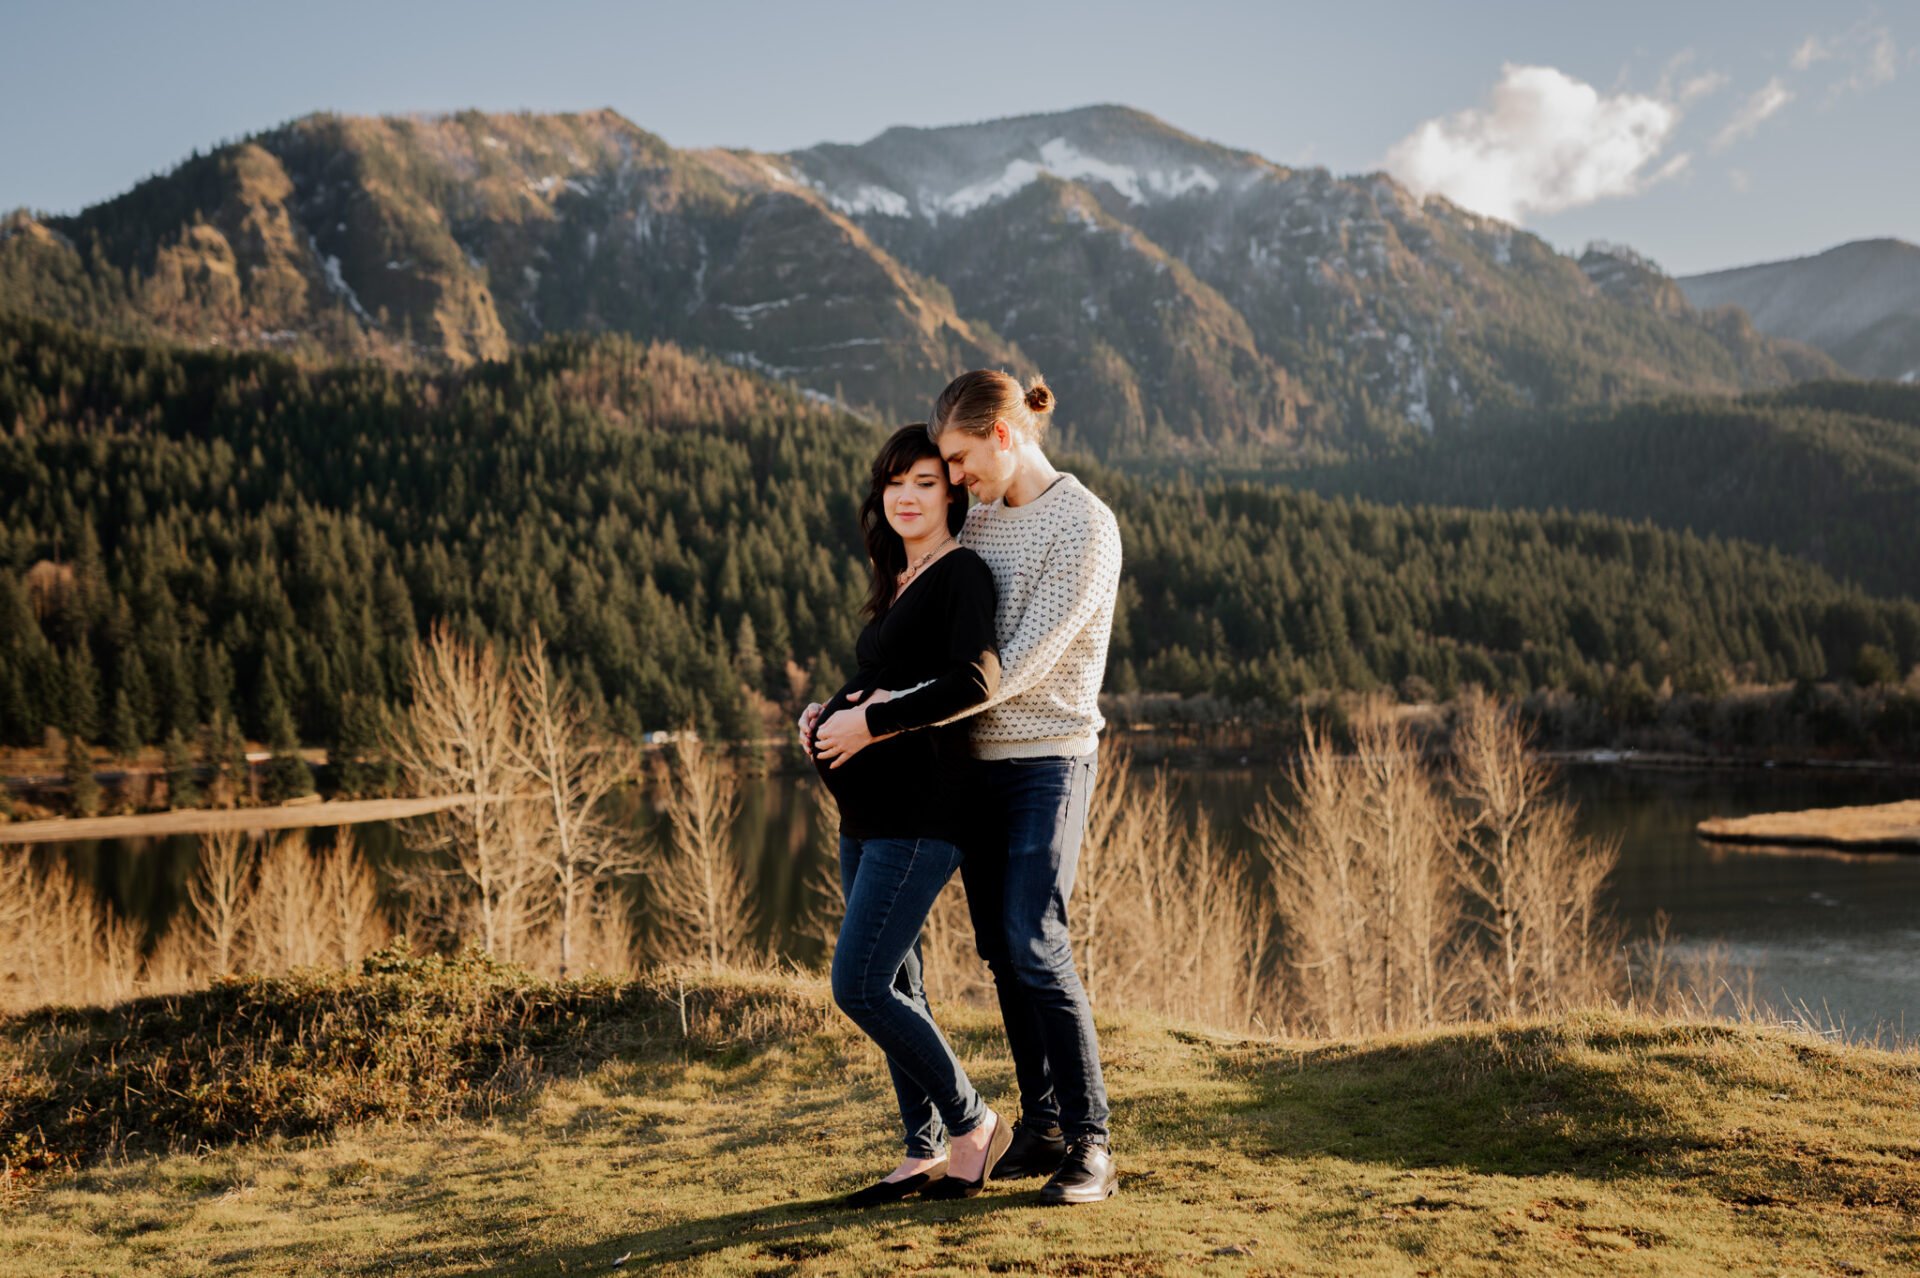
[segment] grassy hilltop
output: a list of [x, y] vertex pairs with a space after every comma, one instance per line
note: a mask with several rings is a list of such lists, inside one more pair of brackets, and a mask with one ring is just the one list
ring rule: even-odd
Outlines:
[[[1028, 1188], [999, 1188], [972, 1202], [841, 1213], [828, 1200], [891, 1163], [890, 1094], [877, 1052], [832, 1011], [817, 981], [777, 976], [543, 983], [476, 958], [450, 962], [387, 952], [358, 974], [233, 979], [208, 992], [89, 1011], [41, 1011], [0, 1024], [0, 1145], [13, 1159], [0, 1259], [3, 1274], [567, 1273], [624, 1271], [698, 1274], [995, 1273], [1102, 1274], [1901, 1273], [1920, 1265], [1920, 1059], [1773, 1028], [1660, 1022], [1615, 1012], [1350, 1042], [1224, 1039], [1141, 1016], [1101, 1019], [1123, 1177], [1120, 1195], [1102, 1208], [1041, 1209]], [[991, 1102], [1012, 1104], [1012, 1080], [989, 1012], [954, 1006], [944, 1018]]]

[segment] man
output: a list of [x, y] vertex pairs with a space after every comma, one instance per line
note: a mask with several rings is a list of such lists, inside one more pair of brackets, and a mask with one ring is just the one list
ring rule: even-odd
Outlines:
[[[1046, 458], [1040, 442], [1055, 398], [1039, 378], [1025, 390], [1004, 373], [981, 369], [956, 379], [938, 398], [928, 428], [956, 481], [976, 498], [960, 537], [985, 561], [995, 577], [1002, 680], [995, 695], [975, 710], [972, 746], [981, 766], [990, 830], [961, 866], [980, 951], [992, 971], [1021, 1092], [1022, 1116], [995, 1180], [1047, 1174], [1042, 1200], [1061, 1203], [1100, 1202], [1114, 1193], [1116, 1178], [1109, 1140], [1109, 1111], [1091, 1010], [1071, 954], [1067, 915], [1095, 772], [1098, 730], [1105, 724], [1097, 708], [1122, 560], [1117, 524], [1105, 504]], [[906, 725], [901, 704], [913, 694], [882, 692], [814, 727], [820, 707], [810, 705], [800, 722], [801, 736], [835, 764]]]

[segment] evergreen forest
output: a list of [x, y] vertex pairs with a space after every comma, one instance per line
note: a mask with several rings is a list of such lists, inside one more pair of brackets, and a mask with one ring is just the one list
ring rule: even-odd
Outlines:
[[[613, 729], [629, 736], [689, 724], [724, 738], [780, 736], [803, 701], [829, 693], [850, 670], [864, 570], [854, 517], [880, 427], [705, 356], [619, 336], [556, 337], [464, 370], [408, 371], [366, 361], [316, 366], [275, 355], [124, 344], [47, 321], [0, 317], [0, 744], [38, 746], [50, 728], [122, 753], [213, 732], [362, 753], [406, 696], [408, 646], [438, 619], [467, 639], [515, 642], [537, 624], [559, 664]], [[1115, 508], [1127, 562], [1110, 655], [1110, 692], [1187, 694], [1274, 716], [1319, 691], [1393, 688], [1410, 700], [1449, 697], [1468, 683], [1514, 695], [1563, 694], [1627, 724], [1667, 692], [1712, 698], [1739, 684], [1898, 683], [1920, 660], [1920, 603], [1853, 585], [1781, 549], [1595, 514], [1383, 505], [1234, 478], [1140, 477], [1062, 458]]]

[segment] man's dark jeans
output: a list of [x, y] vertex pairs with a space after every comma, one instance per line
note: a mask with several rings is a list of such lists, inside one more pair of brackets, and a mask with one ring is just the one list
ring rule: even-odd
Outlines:
[[1108, 1136], [1109, 1111], [1091, 1010], [1070, 949], [1067, 916], [1096, 768], [1096, 755], [989, 761], [981, 765], [984, 804], [993, 822], [969, 848], [961, 869], [980, 953], [992, 971], [1021, 1095], [1023, 1121], [1034, 1127], [1060, 1126], [1068, 1139]]

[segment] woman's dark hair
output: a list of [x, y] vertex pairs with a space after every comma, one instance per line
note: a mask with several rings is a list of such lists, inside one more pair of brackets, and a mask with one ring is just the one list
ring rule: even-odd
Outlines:
[[[924, 424], [916, 423], [901, 427], [887, 440], [872, 464], [870, 490], [860, 508], [859, 522], [872, 567], [872, 583], [861, 613], [869, 622], [886, 614], [895, 593], [897, 577], [907, 567], [904, 542], [885, 519], [884, 494], [890, 480], [924, 458], [941, 460], [941, 455]], [[948, 532], [959, 533], [966, 514], [966, 489], [952, 483], [950, 472], [942, 461], [941, 470], [948, 483], [949, 501], [947, 515]]]

